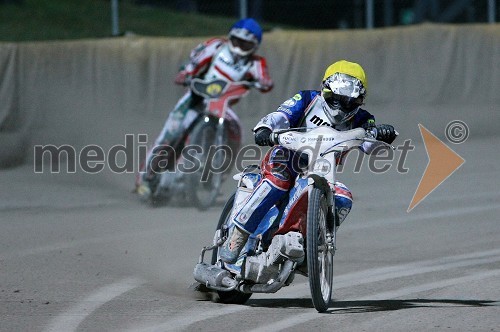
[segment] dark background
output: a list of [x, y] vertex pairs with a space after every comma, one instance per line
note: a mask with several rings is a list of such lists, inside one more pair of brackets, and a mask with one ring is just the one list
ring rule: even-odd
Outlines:
[[[310, 29], [330, 29], [363, 28], [366, 24], [365, 20], [366, 0], [345, 0], [339, 1], [311, 0], [247, 0], [248, 6], [248, 16], [259, 20]], [[488, 0], [374, 0], [374, 27], [414, 24], [425, 22], [460, 23], [487, 22], [488, 18]], [[215, 15], [232, 16], [239, 16], [239, 0], [213, 0], [209, 1], [195, 0], [136, 0], [137, 5], [166, 6], [188, 12], [196, 12]], [[496, 17], [498, 17], [499, 7], [497, 3]]]

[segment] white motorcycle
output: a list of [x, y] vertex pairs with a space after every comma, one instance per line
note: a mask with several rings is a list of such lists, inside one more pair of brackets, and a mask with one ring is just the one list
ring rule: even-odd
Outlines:
[[[272, 241], [265, 241], [266, 236], [260, 227], [250, 237], [236, 264], [226, 264], [219, 260], [218, 251], [230, 234], [234, 226], [231, 222], [234, 216], [260, 179], [260, 174], [248, 169], [234, 177], [238, 180], [238, 186], [236, 191], [226, 204], [219, 220], [212, 245], [203, 248], [198, 263], [194, 269], [194, 279], [199, 283], [198, 290], [217, 292], [220, 302], [244, 304], [253, 293], [273, 293], [293, 282], [295, 273], [299, 273], [308, 277], [313, 304], [317, 311], [323, 312], [328, 309], [331, 298], [333, 279], [333, 258], [336, 248], [336, 236], [339, 223], [338, 217], [335, 213], [335, 196], [336, 165], [342, 154], [366, 142], [391, 146], [375, 139], [372, 132], [359, 128], [346, 131], [338, 131], [329, 127], [323, 126], [312, 129], [301, 128], [276, 131], [271, 134], [271, 141], [288, 149], [308, 155], [309, 165], [298, 177], [287, 198], [272, 208], [263, 218], [261, 225], [273, 225]], [[204, 262], [204, 256], [207, 251], [212, 251], [212, 258], [210, 264]]]

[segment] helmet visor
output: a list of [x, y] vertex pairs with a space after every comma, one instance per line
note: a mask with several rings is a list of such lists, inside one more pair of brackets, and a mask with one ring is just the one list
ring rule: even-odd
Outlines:
[[230, 41], [233, 47], [237, 48], [236, 47], [241, 49], [241, 50], [246, 52], [254, 49], [256, 45], [254, 42], [245, 40], [234, 36], [230, 36]]
[[359, 97], [355, 98], [337, 94], [332, 92], [332, 91], [327, 89], [323, 89], [323, 96], [326, 102], [331, 109], [339, 108], [343, 111], [348, 113], [353, 111], [359, 106], [363, 104], [363, 98]]

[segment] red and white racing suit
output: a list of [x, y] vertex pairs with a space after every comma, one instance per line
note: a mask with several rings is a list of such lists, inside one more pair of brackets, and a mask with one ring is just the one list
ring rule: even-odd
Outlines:
[[[253, 54], [243, 57], [234, 54], [230, 51], [227, 39], [213, 38], [200, 44], [191, 51], [188, 63], [183, 66], [175, 78], [175, 84], [188, 85], [191, 78], [214, 79], [220, 78], [234, 82], [246, 81], [255, 82], [255, 87], [262, 92], [269, 92], [273, 86], [273, 82], [269, 74], [265, 58]], [[138, 175], [137, 184], [142, 180], [151, 180], [159, 169], [152, 169], [151, 160], [162, 146], [170, 146], [176, 148], [182, 141], [186, 131], [197, 117], [199, 113], [194, 106], [201, 102], [201, 97], [193, 94], [189, 89], [180, 99], [168, 117], [161, 132], [154, 143], [154, 147], [149, 150], [145, 164], [141, 167], [142, 179]], [[238, 148], [241, 141], [241, 125], [238, 117], [230, 107], [226, 113], [226, 122], [228, 126], [230, 143], [232, 148]], [[169, 160], [166, 164], [171, 165], [176, 161]], [[231, 105], [237, 103], [238, 99], [232, 100]]]

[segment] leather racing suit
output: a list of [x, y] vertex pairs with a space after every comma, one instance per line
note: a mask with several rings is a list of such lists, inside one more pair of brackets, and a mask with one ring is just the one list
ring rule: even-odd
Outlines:
[[[188, 86], [191, 78], [214, 79], [220, 78], [234, 82], [243, 81], [255, 82], [255, 87], [262, 92], [269, 92], [273, 86], [273, 82], [269, 74], [265, 58], [254, 54], [244, 57], [233, 54], [230, 50], [226, 39], [220, 38], [213, 38], [200, 44], [191, 51], [188, 63], [183, 66], [175, 78], [175, 83]], [[159, 166], [160, 162], [152, 164], [152, 160], [160, 151], [162, 146], [170, 146], [177, 150], [184, 139], [187, 130], [198, 116], [199, 111], [195, 106], [202, 102], [202, 98], [194, 93], [189, 89], [180, 99], [168, 117], [159, 136], [155, 140], [153, 148], [148, 151], [146, 162], [141, 167], [142, 178], [138, 175], [136, 186], [142, 181], [150, 181], [154, 179], [157, 172], [161, 171]], [[226, 122], [229, 133], [230, 147], [235, 151], [239, 148], [241, 141], [241, 125], [238, 117], [230, 107], [226, 114]], [[165, 164], [170, 168], [174, 166], [175, 160], [168, 159]], [[232, 105], [239, 101], [232, 100]]]
[[[242, 207], [236, 214], [233, 221], [242, 231], [252, 234], [258, 227], [260, 222], [270, 208], [275, 204], [291, 189], [298, 174], [300, 159], [296, 153], [281, 146], [275, 146], [267, 152], [261, 163], [262, 179]], [[338, 130], [347, 130], [360, 127], [368, 128], [375, 125], [375, 117], [365, 110], [359, 109], [352, 119], [340, 125], [334, 125], [324, 113], [320, 91], [312, 90], [304, 90], [282, 103], [276, 111], [267, 115], [255, 126], [254, 131], [264, 127], [271, 130], [301, 127], [313, 128], [326, 125]], [[352, 193], [343, 183], [335, 182], [335, 201], [336, 211], [340, 224], [350, 211], [352, 204]], [[365, 142], [360, 148], [364, 153], [370, 153], [374, 147], [372, 143]]]

